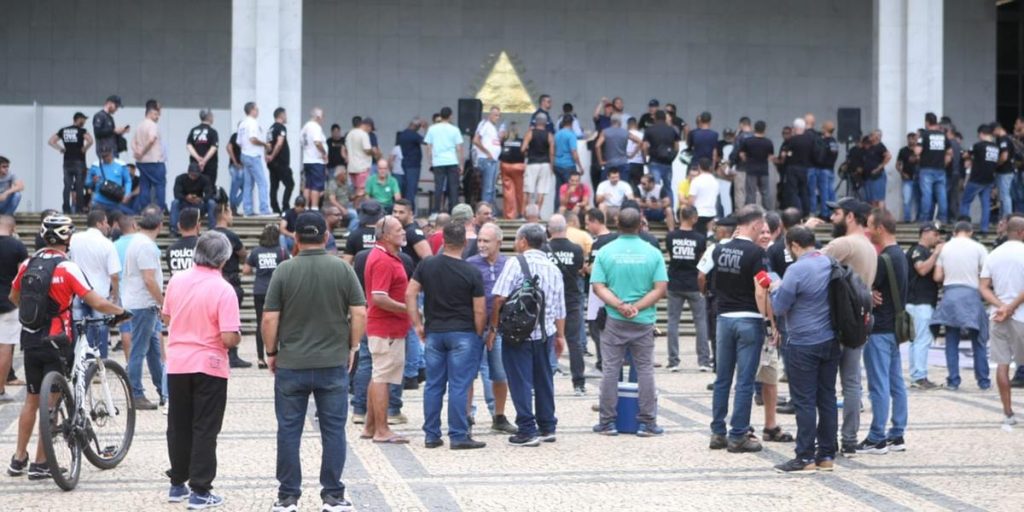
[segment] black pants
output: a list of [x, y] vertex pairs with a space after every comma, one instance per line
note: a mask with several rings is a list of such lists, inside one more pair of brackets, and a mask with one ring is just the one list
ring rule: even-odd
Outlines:
[[[434, 206], [434, 211], [439, 212], [450, 212], [458, 202], [460, 177], [457, 165], [446, 166], [432, 167], [431, 170], [434, 174], [435, 185]], [[442, 211], [443, 199], [447, 195], [448, 201]]]
[[167, 473], [173, 485], [182, 485], [187, 481], [193, 493], [208, 494], [216, 475], [217, 463], [216, 452], [217, 438], [221, 430], [226, 404], [227, 380], [200, 373], [172, 374], [167, 375], [169, 395], [167, 438], [168, 452], [171, 468]]
[[264, 346], [261, 328], [265, 298], [265, 294], [254, 294], [253, 297], [257, 322], [256, 331], [256, 348], [258, 356], [258, 360], [263, 361], [265, 355], [264, 350]]
[[[233, 275], [224, 277], [232, 285], [236, 295], [239, 308], [242, 306], [244, 295], [244, 291], [241, 287], [240, 275], [234, 273]], [[229, 349], [229, 361], [234, 362], [239, 360], [238, 352], [238, 348], [237, 347]]]
[[[272, 163], [268, 165], [270, 181], [270, 201], [272, 210], [276, 213], [280, 213], [291, 206], [291, 197], [294, 187], [294, 181], [291, 170], [287, 165], [283, 166]], [[284, 184], [284, 189], [281, 203], [278, 203], [278, 189], [280, 184]]]
[[[87, 169], [84, 161], [74, 161], [70, 162], [64, 162], [63, 169], [64, 173], [62, 203], [62, 210], [64, 214], [78, 213], [82, 212], [86, 203], [85, 196], [85, 181]], [[74, 203], [70, 200], [74, 197]]]
[[812, 213], [808, 211], [810, 207], [810, 198], [807, 180], [807, 168], [795, 166], [787, 166], [786, 173], [786, 180], [784, 188], [785, 207], [795, 207], [805, 214]]
[[202, 173], [208, 177], [216, 190], [217, 186], [218, 169], [216, 163], [212, 164], [209, 163], [203, 168]]
[[[585, 366], [583, 352], [584, 340], [580, 340], [581, 325], [584, 315], [579, 303], [574, 304], [567, 304], [566, 308], [565, 329], [567, 347], [570, 358], [570, 370], [573, 386], [577, 387], [586, 385], [584, 376]], [[576, 282], [567, 282], [565, 286], [577, 286]]]

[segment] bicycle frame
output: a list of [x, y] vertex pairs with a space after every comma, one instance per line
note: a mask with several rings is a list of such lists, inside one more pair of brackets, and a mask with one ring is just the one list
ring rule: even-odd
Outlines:
[[83, 418], [89, 419], [84, 413], [84, 402], [86, 394], [86, 388], [85, 375], [87, 364], [90, 359], [97, 365], [97, 375], [102, 383], [103, 395], [103, 401], [108, 411], [112, 414], [116, 411], [106, 378], [106, 370], [98, 350], [90, 346], [85, 335], [86, 327], [91, 324], [105, 324], [107, 319], [83, 319], [75, 323], [77, 335], [77, 341], [74, 348], [74, 355], [70, 375], [73, 385], [74, 400], [76, 411]]

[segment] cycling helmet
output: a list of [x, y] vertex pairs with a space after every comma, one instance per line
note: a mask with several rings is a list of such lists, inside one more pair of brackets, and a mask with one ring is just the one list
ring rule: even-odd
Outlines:
[[40, 236], [45, 240], [48, 245], [68, 245], [71, 237], [75, 230], [73, 222], [71, 218], [67, 216], [58, 214], [45, 217], [42, 223], [40, 231]]

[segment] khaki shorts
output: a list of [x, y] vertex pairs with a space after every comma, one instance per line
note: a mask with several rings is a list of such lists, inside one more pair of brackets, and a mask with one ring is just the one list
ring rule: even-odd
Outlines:
[[539, 163], [535, 164], [527, 164], [524, 179], [524, 191], [527, 193], [550, 194], [553, 187], [553, 174], [551, 165], [548, 163]]
[[405, 338], [387, 338], [370, 336], [367, 340], [373, 366], [371, 380], [376, 383], [402, 384], [405, 359]]
[[991, 359], [998, 364], [1009, 364], [1014, 361], [1018, 365], [1024, 365], [1024, 323], [1011, 319], [1001, 322], [990, 321], [990, 345]]
[[781, 366], [778, 348], [770, 346], [766, 341], [761, 351], [759, 366], [755, 379], [758, 382], [762, 384], [777, 385], [779, 381], [779, 371]]
[[0, 344], [14, 345], [19, 343], [22, 327], [19, 320], [19, 311], [16, 309], [9, 312], [0, 314]]

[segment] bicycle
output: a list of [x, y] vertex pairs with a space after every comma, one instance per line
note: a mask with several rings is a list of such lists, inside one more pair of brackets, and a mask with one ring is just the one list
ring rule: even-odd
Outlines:
[[[76, 487], [79, 480], [82, 454], [94, 466], [102, 470], [114, 468], [124, 459], [131, 445], [134, 434], [136, 412], [127, 373], [121, 365], [109, 359], [100, 359], [98, 350], [90, 346], [84, 338], [87, 326], [105, 323], [113, 326], [132, 317], [127, 310], [124, 314], [111, 317], [83, 319], [75, 322], [77, 337], [69, 373], [66, 361], [62, 372], [51, 371], [42, 379], [41, 389], [50, 391], [49, 401], [39, 407], [40, 437], [53, 480], [62, 490], [69, 491]], [[67, 343], [67, 336], [61, 335], [50, 339], [51, 345], [63, 355], [59, 343]], [[74, 387], [69, 386], [68, 375]]]

